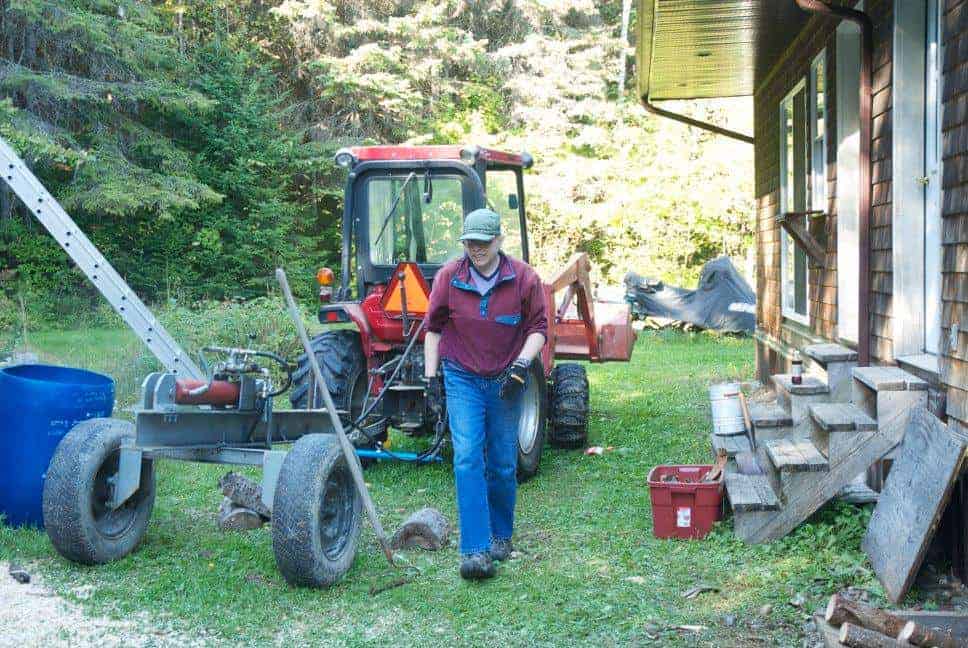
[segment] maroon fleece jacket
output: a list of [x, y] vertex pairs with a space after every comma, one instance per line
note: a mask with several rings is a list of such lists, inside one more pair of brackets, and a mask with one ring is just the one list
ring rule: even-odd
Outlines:
[[441, 334], [440, 356], [472, 373], [483, 376], [494, 376], [500, 374], [518, 357], [528, 336], [536, 332], [547, 337], [547, 315], [542, 283], [536, 272], [526, 263], [500, 253], [498, 278], [494, 286], [484, 295], [479, 294], [470, 275], [470, 260], [466, 255], [443, 266], [435, 275], [429, 303], [427, 331]]

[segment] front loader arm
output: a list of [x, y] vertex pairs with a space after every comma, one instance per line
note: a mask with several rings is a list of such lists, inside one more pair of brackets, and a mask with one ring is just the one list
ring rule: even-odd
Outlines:
[[[587, 254], [583, 252], [575, 252], [566, 265], [550, 282], [552, 296], [564, 289], [565, 295], [555, 314], [555, 321], [559, 326], [567, 322], [566, 315], [573, 300], [577, 298], [577, 308], [581, 324], [583, 325], [588, 351], [588, 359], [594, 362], [600, 360], [599, 344], [597, 338], [594, 314], [594, 310], [591, 303], [592, 291], [589, 274], [591, 268], [591, 264]], [[555, 345], [557, 352], [557, 339]]]
[[[590, 278], [591, 262], [586, 253], [579, 252], [572, 255], [567, 264], [545, 286], [549, 313], [554, 311], [554, 321], [549, 323], [549, 344], [551, 351], [556, 358], [589, 360], [593, 362], [629, 361], [636, 336], [632, 328], [630, 311], [627, 303], [616, 304], [593, 301], [593, 293]], [[561, 302], [556, 308], [555, 293], [566, 291]]]

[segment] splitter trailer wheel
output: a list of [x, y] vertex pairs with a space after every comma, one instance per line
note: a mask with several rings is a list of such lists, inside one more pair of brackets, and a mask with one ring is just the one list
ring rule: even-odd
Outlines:
[[295, 586], [328, 587], [339, 581], [350, 568], [355, 557], [361, 531], [361, 502], [346, 461], [333, 435], [312, 434], [300, 438], [286, 456], [281, 469], [274, 497], [272, 523], [273, 550], [278, 568], [287, 582]]
[[135, 438], [132, 423], [113, 419], [92, 419], [76, 424], [59, 443], [47, 471], [43, 494], [43, 512], [46, 531], [57, 551], [71, 561], [89, 565], [105, 563], [120, 559], [134, 551], [144, 536], [152, 512], [155, 495], [155, 479], [152, 460], [142, 459], [140, 483], [137, 491], [116, 510], [106, 505], [111, 498], [119, 463], [120, 447]]

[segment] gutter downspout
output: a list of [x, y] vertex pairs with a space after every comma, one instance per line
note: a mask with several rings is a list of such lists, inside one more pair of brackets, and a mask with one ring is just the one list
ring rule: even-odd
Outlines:
[[861, 55], [859, 99], [859, 169], [858, 258], [859, 285], [858, 308], [859, 312], [858, 349], [858, 366], [866, 366], [870, 364], [870, 265], [870, 215], [872, 194], [870, 162], [871, 158], [873, 25], [869, 16], [864, 12], [844, 7], [832, 7], [823, 0], [795, 0], [797, 6], [804, 11], [849, 20], [859, 26], [861, 33]]
[[754, 144], [754, 138], [750, 136], [705, 122], [696, 120], [684, 115], [664, 110], [652, 104], [648, 94], [641, 97], [643, 107], [650, 113], [676, 121], [720, 135], [732, 138], [748, 144]]

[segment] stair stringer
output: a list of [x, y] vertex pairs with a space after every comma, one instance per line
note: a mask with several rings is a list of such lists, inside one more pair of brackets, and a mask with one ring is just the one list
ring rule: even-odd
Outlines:
[[854, 432], [851, 441], [841, 446], [839, 458], [835, 457], [827, 472], [815, 473], [801, 473], [778, 475], [782, 505], [780, 511], [758, 512], [737, 516], [734, 528], [738, 537], [749, 544], [768, 542], [785, 536], [839, 492], [841, 488], [867, 469], [900, 443], [914, 407], [925, 404], [926, 392], [882, 392], [877, 398], [878, 432]]

